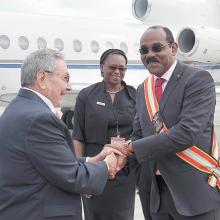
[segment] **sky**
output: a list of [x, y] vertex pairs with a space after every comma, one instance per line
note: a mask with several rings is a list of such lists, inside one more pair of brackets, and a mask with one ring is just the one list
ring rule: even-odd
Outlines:
[[102, 17], [113, 18], [115, 17], [125, 19], [129, 18], [133, 19], [131, 8], [132, 4], [132, 0], [0, 0], [0, 11], [11, 11], [29, 13], [34, 13], [58, 15], [70, 16], [79, 17]]

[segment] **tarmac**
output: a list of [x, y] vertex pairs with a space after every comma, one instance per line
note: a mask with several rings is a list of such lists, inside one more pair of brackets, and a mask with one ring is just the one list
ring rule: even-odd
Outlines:
[[144, 218], [141, 205], [140, 200], [138, 195], [136, 194], [135, 206], [134, 219], [135, 220], [144, 220]]

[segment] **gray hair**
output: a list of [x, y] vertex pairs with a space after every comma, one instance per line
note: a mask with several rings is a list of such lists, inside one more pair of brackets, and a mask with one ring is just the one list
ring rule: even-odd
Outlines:
[[43, 71], [47, 71], [52, 74], [54, 71], [56, 67], [56, 59], [60, 59], [64, 60], [64, 55], [59, 52], [55, 50], [47, 48], [48, 49], [41, 49], [33, 52], [29, 55], [27, 56], [23, 62], [21, 69], [21, 85], [22, 87], [26, 86], [27, 87], [33, 85], [36, 79], [36, 76], [38, 72]]

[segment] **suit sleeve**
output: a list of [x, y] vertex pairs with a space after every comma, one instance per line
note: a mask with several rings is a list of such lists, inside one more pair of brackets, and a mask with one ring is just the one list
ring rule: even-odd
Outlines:
[[[143, 138], [143, 137], [139, 121], [139, 118], [136, 110], [135, 113], [136, 111], [133, 123], [133, 128], [131, 136], [130, 134], [130, 139], [133, 141], [138, 139]], [[129, 156], [131, 157], [128, 157], [129, 170], [132, 171], [134, 169], [138, 170], [138, 164], [136, 158], [133, 156]], [[139, 171], [138, 173], [136, 170], [136, 175], [138, 176]], [[135, 98], [136, 96], [136, 91], [135, 93]], [[135, 102], [136, 104], [136, 101]]]
[[90, 163], [84, 163], [78, 162], [69, 145], [66, 140], [64, 132], [65, 128], [61, 121], [54, 116], [50, 114], [41, 114], [33, 120], [32, 125], [28, 128], [28, 132], [26, 138], [26, 148], [27, 156], [35, 168], [44, 179], [57, 187], [69, 192], [82, 194], [83, 193], [96, 194], [100, 194], [104, 188], [106, 181], [107, 181], [108, 171], [106, 163], [104, 161], [98, 162], [94, 164]]
[[142, 131], [140, 125], [138, 114], [136, 112], [133, 124], [133, 131], [131, 137], [132, 141], [142, 138], [143, 138], [143, 136]]
[[207, 139], [211, 140], [211, 132], [207, 132], [207, 127], [211, 128], [213, 121], [213, 117], [215, 105], [215, 86], [213, 80], [211, 76], [207, 71], [198, 71], [190, 77], [185, 86], [184, 91], [184, 96], [183, 100], [180, 114], [177, 123], [170, 128], [167, 133], [162, 133], [143, 138], [134, 142], [133, 141], [133, 146], [135, 154], [139, 162], [151, 159], [155, 160], [168, 155], [174, 154], [180, 151], [184, 150], [190, 146], [202, 144], [198, 142], [205, 132], [209, 134]]
[[[141, 128], [138, 114], [137, 103], [138, 100], [136, 100], [136, 104], [135, 108], [136, 112], [133, 123], [133, 133], [132, 131], [131, 137], [132, 141], [142, 138], [143, 138], [142, 130]], [[138, 92], [140, 88], [140, 85], [137, 90]]]

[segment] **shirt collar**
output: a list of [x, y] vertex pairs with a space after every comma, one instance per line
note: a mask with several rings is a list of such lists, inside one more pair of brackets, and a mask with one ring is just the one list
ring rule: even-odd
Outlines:
[[36, 91], [26, 87], [22, 87], [22, 89], [25, 89], [33, 92], [34, 93], [44, 101], [49, 108], [53, 113], [57, 113], [56, 112], [55, 108], [52, 102], [46, 97], [40, 93]]
[[[163, 74], [161, 78], [165, 79], [165, 81], [169, 81], [170, 78], [177, 64], [177, 60], [174, 61], [174, 62], [168, 70]], [[156, 80], [158, 77], [154, 75]]]

